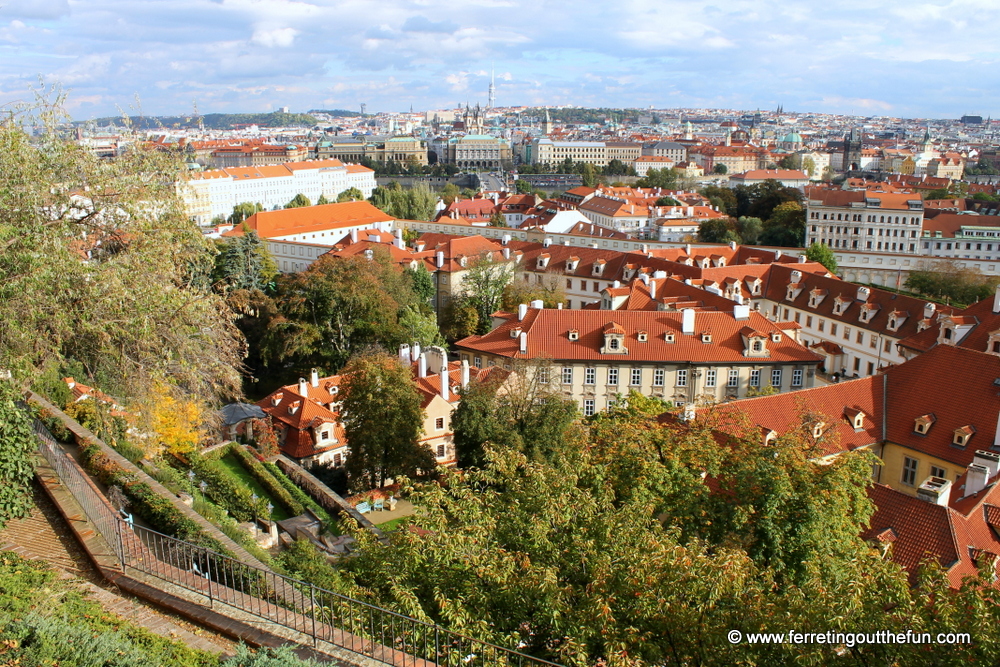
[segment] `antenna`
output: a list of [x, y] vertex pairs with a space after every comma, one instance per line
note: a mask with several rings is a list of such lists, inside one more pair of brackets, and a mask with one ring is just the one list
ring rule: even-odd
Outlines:
[[495, 105], [495, 70], [494, 65], [491, 61], [491, 78], [489, 87], [488, 92], [488, 108], [492, 109]]

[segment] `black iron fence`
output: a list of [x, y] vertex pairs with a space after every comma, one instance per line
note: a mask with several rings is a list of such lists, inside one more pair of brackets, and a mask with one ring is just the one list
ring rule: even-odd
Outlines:
[[39, 451], [116, 554], [123, 572], [137, 571], [201, 596], [206, 605], [224, 614], [227, 607], [308, 636], [315, 647], [327, 643], [398, 667], [528, 667], [558, 664], [473, 638], [264, 569], [255, 567], [215, 552], [124, 521], [90, 479], [41, 424], [36, 422], [35, 429], [39, 439]]

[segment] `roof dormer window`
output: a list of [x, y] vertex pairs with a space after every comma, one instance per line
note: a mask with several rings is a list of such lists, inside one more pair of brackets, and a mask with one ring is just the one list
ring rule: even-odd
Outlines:
[[815, 423], [812, 428], [812, 435], [814, 438], [818, 438], [822, 436], [824, 432], [825, 422], [820, 421]]
[[712, 334], [709, 332], [703, 332], [701, 335], [701, 342], [704, 343], [711, 343], [712, 341]]
[[573, 257], [569, 258], [566, 265], [566, 269], [569, 271], [574, 271], [577, 269], [580, 259], [579, 257]]
[[637, 335], [637, 340], [640, 342], [647, 342], [648, 340], [648, 333], [644, 331], [640, 331]]
[[517, 338], [520, 334], [522, 331], [521, 327], [515, 327], [510, 330], [510, 337], [513, 338]]
[[547, 268], [550, 260], [550, 256], [548, 253], [543, 253], [537, 257], [536, 268], [541, 269]]
[[959, 447], [965, 447], [971, 437], [976, 431], [974, 426], [970, 425], [966, 425], [955, 429], [953, 436], [952, 444]]
[[665, 342], [670, 343], [674, 343], [675, 341], [675, 334], [671, 332], [669, 332], [665, 334], [664, 339], [665, 337]]
[[761, 340], [757, 339], [752, 342], [751, 347], [751, 351], [758, 353], [764, 351], [764, 345]]
[[772, 342], [781, 342], [781, 333], [777, 331], [773, 331], [775, 332], [772, 332], [771, 337]]
[[274, 408], [279, 405], [283, 397], [283, 392], [277, 392], [271, 396], [271, 403]]
[[568, 331], [568, 338], [570, 341], [574, 341], [578, 340], [579, 336], [579, 331], [575, 329]]
[[933, 413], [929, 413], [916, 418], [915, 421], [914, 432], [918, 434], [925, 435], [927, 434], [930, 428], [936, 422], [936, 417]]
[[865, 413], [860, 410], [852, 408], [848, 408], [845, 412], [849, 422], [856, 431], [863, 429], [864, 425]]
[[1000, 329], [989, 334], [986, 351], [988, 353], [996, 355], [1000, 355]]
[[592, 276], [599, 276], [603, 275], [603, 272], [606, 265], [606, 260], [600, 259], [595, 261], [592, 268]]

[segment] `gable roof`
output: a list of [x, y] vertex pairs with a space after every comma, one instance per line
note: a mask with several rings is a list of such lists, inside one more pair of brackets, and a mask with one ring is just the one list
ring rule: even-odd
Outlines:
[[[279, 210], [259, 212], [247, 218], [244, 224], [250, 229], [254, 230], [262, 238], [270, 238], [358, 226], [373, 226], [377, 223], [392, 222], [394, 218], [386, 214], [367, 201], [354, 201]], [[238, 226], [222, 235], [224, 236], [239, 236], [243, 234], [242, 226]]]

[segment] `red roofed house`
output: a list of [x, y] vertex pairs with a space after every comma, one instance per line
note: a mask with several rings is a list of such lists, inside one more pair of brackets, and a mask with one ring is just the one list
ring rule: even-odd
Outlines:
[[[343, 376], [338, 375], [321, 378], [314, 369], [310, 380], [302, 379], [296, 384], [282, 387], [256, 404], [270, 416], [278, 431], [280, 447], [283, 453], [305, 464], [329, 462], [339, 466], [345, 462], [350, 450], [339, 416], [337, 395]], [[452, 441], [451, 416], [459, 401], [459, 390], [468, 384], [471, 378], [482, 378], [488, 371], [469, 368], [468, 363], [448, 362], [443, 348], [433, 347], [421, 352], [419, 344], [400, 346], [400, 360], [411, 366], [424, 413], [422, 443], [432, 450], [438, 465], [455, 465], [455, 453]]]
[[749, 391], [772, 385], [782, 391], [812, 387], [815, 366], [821, 358], [803, 347], [784, 330], [747, 306], [734, 305], [730, 312], [697, 311], [691, 308], [680, 311], [623, 311], [545, 309], [521, 305], [517, 313], [496, 313], [493, 330], [485, 335], [468, 337], [455, 343], [462, 359], [478, 369], [496, 365], [511, 370], [515, 359], [552, 359], [554, 375], [547, 381], [559, 384], [564, 395], [578, 402], [585, 416], [604, 409], [632, 389], [681, 404], [743, 396]]

